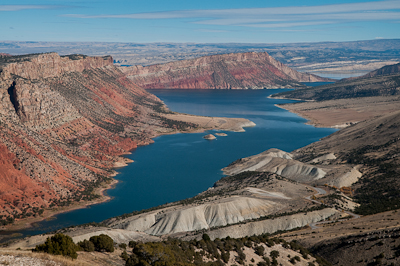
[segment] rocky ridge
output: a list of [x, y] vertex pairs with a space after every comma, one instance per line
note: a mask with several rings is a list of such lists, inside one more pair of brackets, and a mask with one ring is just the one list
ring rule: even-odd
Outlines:
[[362, 77], [357, 77], [357, 79], [361, 78], [365, 78], [384, 75], [389, 75], [393, 74], [398, 73], [400, 72], [400, 63], [397, 64], [389, 65], [388, 65], [378, 69], [370, 72], [365, 75], [361, 76]]
[[379, 75], [370, 77], [355, 79], [348, 79], [337, 82], [333, 84], [329, 84], [321, 86], [314, 87], [283, 92], [270, 96], [276, 98], [297, 99], [313, 101], [325, 101], [337, 99], [345, 99], [366, 97], [389, 96], [400, 95], [400, 73], [396, 73], [389, 75]]
[[339, 188], [346, 186], [350, 186], [357, 181], [362, 175], [355, 167], [351, 167], [344, 165], [337, 166], [330, 163], [336, 159], [336, 156], [332, 153], [328, 153], [314, 158], [309, 162], [302, 162], [295, 159], [295, 154], [288, 153], [277, 149], [270, 149], [262, 153], [248, 157], [239, 159], [222, 169], [226, 175], [233, 175], [245, 172], [246, 171], [252, 171], [274, 173], [294, 181], [316, 185], [328, 184]]
[[273, 58], [267, 52], [259, 53], [252, 52], [248, 53], [237, 53], [207, 56], [193, 59], [154, 65], [144, 67], [139, 65], [130, 67], [121, 67], [121, 70], [134, 82], [143, 88], [150, 89], [154, 88], [161, 89], [241, 89], [287, 88], [304, 86], [299, 82], [331, 81], [328, 79], [305, 73], [301, 73], [294, 70], [281, 63]]

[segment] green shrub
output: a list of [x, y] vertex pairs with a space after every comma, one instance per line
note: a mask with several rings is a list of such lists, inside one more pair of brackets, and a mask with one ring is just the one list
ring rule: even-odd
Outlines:
[[120, 256], [122, 256], [120, 257], [126, 261], [128, 261], [129, 257], [129, 256], [126, 251], [125, 249], [121, 254]]
[[227, 252], [221, 251], [221, 260], [222, 258], [223, 262], [228, 263], [230, 257], [230, 253], [228, 250]]
[[256, 254], [260, 256], [263, 256], [264, 252], [264, 250], [265, 250], [263, 246], [259, 245], [260, 246], [256, 246], [255, 249], [254, 248]]
[[123, 243], [120, 243], [119, 246], [120, 248], [125, 249], [127, 248], [127, 244]]
[[138, 242], [131, 240], [133, 241], [129, 241], [128, 245], [130, 248], [134, 248], [137, 243]]
[[95, 247], [93, 243], [93, 242], [90, 241], [85, 239], [84, 241], [79, 241], [77, 245], [81, 248], [81, 250], [88, 252], [90, 252], [95, 251]]
[[203, 233], [202, 238], [205, 242], [207, 242], [211, 241], [210, 237], [208, 236], [210, 235], [204, 234]]
[[271, 258], [275, 258], [279, 257], [279, 251], [274, 250], [270, 252], [270, 256]]
[[113, 252], [114, 250], [114, 242], [111, 237], [107, 236], [109, 235], [102, 234], [98, 236], [92, 236], [90, 239], [91, 242], [93, 242], [96, 251], [100, 251]]
[[77, 256], [77, 252], [76, 252], [79, 248], [73, 241], [71, 237], [63, 234], [55, 234], [54, 236], [50, 237], [48, 237], [45, 243], [40, 245], [37, 245], [33, 251], [36, 252], [43, 252], [56, 255], [61, 255], [71, 257], [72, 259], [76, 259], [78, 255]]
[[272, 265], [271, 264], [271, 262], [269, 258], [269, 257], [264, 256], [263, 258], [265, 262], [267, 265], [268, 266]]

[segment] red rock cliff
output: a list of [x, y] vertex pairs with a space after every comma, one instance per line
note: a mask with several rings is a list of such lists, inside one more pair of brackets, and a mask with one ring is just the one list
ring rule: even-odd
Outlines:
[[286, 88], [302, 86], [300, 82], [330, 81], [327, 79], [310, 74], [298, 72], [281, 63], [273, 58], [267, 52], [259, 53], [251, 52], [249, 53], [241, 53], [207, 56], [195, 59], [178, 61], [165, 64], [161, 64], [144, 67], [140, 66], [126, 67], [121, 67], [121, 70], [135, 83], [144, 88], [199, 89], [245, 89], [250, 88], [254, 89], [271, 88]]
[[40, 214], [42, 209], [68, 204], [68, 202], [92, 199], [91, 189], [97, 186], [110, 175], [115, 164], [120, 159], [118, 155], [124, 154], [138, 145], [151, 142], [152, 128], [165, 126], [155, 113], [164, 105], [158, 98], [135, 85], [117, 68], [113, 66], [111, 57], [88, 57], [80, 55], [61, 57], [55, 53], [47, 54], [5, 57], [0, 57], [0, 225], [15, 218], [22, 218]]

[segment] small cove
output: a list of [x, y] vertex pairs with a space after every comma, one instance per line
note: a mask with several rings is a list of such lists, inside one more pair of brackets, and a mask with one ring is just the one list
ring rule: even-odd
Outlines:
[[111, 201], [57, 215], [55, 219], [38, 223], [33, 228], [20, 231], [23, 235], [31, 235], [43, 233], [70, 226], [93, 222], [99, 222], [111, 217], [138, 210], [146, 209], [169, 202], [175, 201], [194, 196], [212, 186], [214, 182], [222, 177], [221, 169], [237, 159], [256, 154], [271, 148], [276, 148], [289, 151], [302, 147], [332, 133], [337, 130], [328, 128], [317, 128], [304, 124], [307, 120], [274, 105], [281, 103], [294, 102], [289, 100], [269, 99], [269, 95], [286, 89], [278, 90], [149, 90], [165, 102], [172, 111], [207, 116], [238, 117], [246, 118], [256, 123], [257, 127], [245, 128], [246, 132], [234, 132], [222, 131], [228, 135], [211, 141], [202, 138], [205, 134], [217, 132], [211, 131], [203, 133], [179, 134], [161, 136], [154, 139], [155, 143], [147, 146], [139, 147], [127, 156], [135, 162], [126, 167], [118, 169], [119, 174], [115, 177], [119, 182], [114, 189], [110, 190], [106, 193], [112, 197]]

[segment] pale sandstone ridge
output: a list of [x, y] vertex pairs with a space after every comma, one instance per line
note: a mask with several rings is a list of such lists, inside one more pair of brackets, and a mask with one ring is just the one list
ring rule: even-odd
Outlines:
[[278, 174], [282, 176], [297, 182], [308, 183], [316, 185], [322, 185], [326, 184], [340, 188], [341, 187], [347, 187], [357, 182], [362, 175], [358, 170], [359, 166], [353, 167], [346, 165], [334, 165], [330, 163], [338, 158], [332, 153], [328, 153], [314, 158], [307, 163], [304, 163], [295, 159], [295, 155], [276, 149], [270, 149], [262, 153], [248, 157], [239, 159], [228, 166], [222, 169], [226, 175], [234, 175], [248, 171], [265, 172]]
[[130, 67], [121, 67], [121, 70], [133, 81], [140, 86], [147, 89], [155, 88], [174, 89], [253, 89], [293, 87], [304, 86], [299, 82], [331, 81], [328, 79], [319, 77], [311, 74], [298, 72], [290, 68], [271, 57], [268, 53], [264, 52], [260, 53], [250, 52], [248, 53], [236, 53], [207, 56], [189, 60], [185, 60], [143, 67], [139, 65]]
[[258, 235], [269, 233], [274, 233], [278, 231], [284, 231], [302, 227], [312, 223], [318, 222], [326, 219], [338, 213], [337, 209], [331, 208], [327, 208], [322, 210], [310, 212], [305, 215], [303, 213], [280, 217], [273, 219], [238, 225], [234, 225], [230, 227], [224, 228], [219, 229], [207, 232], [211, 239], [222, 238], [229, 236], [233, 238], [239, 238], [247, 236]]
[[208, 229], [212, 227], [223, 226], [261, 217], [269, 214], [278, 207], [274, 202], [268, 200], [243, 197], [232, 197], [228, 199], [217, 203], [204, 204], [197, 206], [184, 207], [177, 209], [158, 211], [153, 212], [143, 215], [136, 216], [111, 224], [111, 228], [140, 231], [153, 235], [164, 235], [174, 233], [196, 231], [194, 230]]
[[290, 154], [276, 149], [270, 149], [260, 154], [238, 160], [227, 167], [223, 168], [224, 174], [233, 175], [247, 171], [269, 172], [278, 174], [287, 178], [301, 182], [308, 182], [320, 179], [324, 177], [326, 173], [323, 169], [294, 160]]

